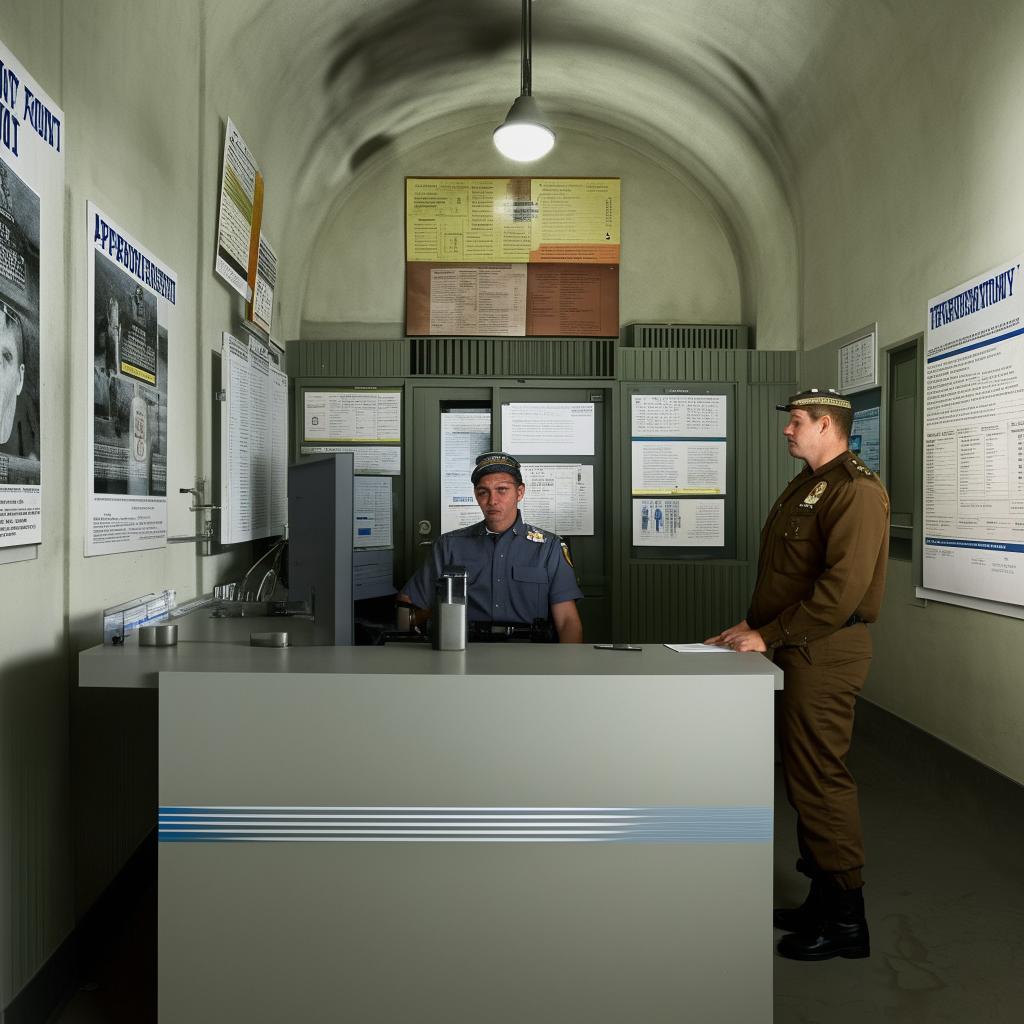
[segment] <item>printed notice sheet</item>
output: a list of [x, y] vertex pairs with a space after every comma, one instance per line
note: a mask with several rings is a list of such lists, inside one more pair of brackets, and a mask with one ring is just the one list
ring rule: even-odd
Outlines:
[[595, 455], [595, 416], [593, 403], [510, 403], [502, 405], [502, 444], [504, 450], [520, 459], [524, 456], [549, 455], [559, 456], [576, 455]]
[[631, 434], [634, 439], [645, 438], [672, 439], [713, 439], [724, 441], [727, 434], [727, 395], [633, 394], [631, 400]]
[[875, 473], [880, 473], [880, 407], [876, 406], [854, 412], [849, 448]]
[[[41, 442], [46, 423], [41, 405], [41, 365], [48, 360], [51, 373], [63, 362], [63, 302], [59, 301], [64, 258], [54, 255], [63, 252], [64, 156], [65, 127], [63, 114], [11, 52], [0, 41], [0, 549], [41, 544], [42, 485]], [[6, 552], [3, 561], [33, 556], [34, 548], [21, 553]]]
[[344, 389], [326, 392], [304, 392], [304, 442], [326, 444], [342, 444], [356, 442], [373, 442], [397, 444], [401, 441], [401, 388], [389, 389]]
[[277, 257], [266, 236], [261, 233], [259, 239], [257, 260], [253, 268], [254, 272], [250, 284], [252, 291], [252, 300], [248, 307], [249, 319], [269, 335], [272, 329], [273, 301], [277, 277]]
[[87, 208], [88, 250], [87, 278], [89, 321], [89, 394], [93, 395], [87, 430], [87, 477], [89, 481], [85, 552], [87, 556], [163, 547], [167, 533], [168, 393], [169, 350], [177, 335], [175, 275], [89, 201]]
[[573, 179], [569, 178], [407, 178], [406, 183], [406, 258], [408, 262], [501, 263], [618, 263], [620, 251], [620, 181], [616, 178]]
[[723, 547], [725, 543], [725, 501], [710, 499], [674, 499], [645, 498], [633, 500], [633, 522], [632, 529], [633, 545], [640, 547]]
[[472, 525], [483, 518], [475, 499], [471, 477], [477, 456], [491, 449], [491, 414], [489, 410], [458, 409], [445, 411], [441, 413], [441, 466], [441, 533]]
[[876, 354], [877, 350], [876, 333], [872, 331], [841, 346], [838, 351], [838, 389], [841, 394], [846, 394], [877, 386]]
[[354, 473], [358, 475], [385, 475], [396, 476], [401, 474], [401, 447], [397, 445], [380, 446], [376, 445], [302, 445], [300, 454], [311, 455], [342, 453], [351, 453], [354, 457]]
[[594, 503], [593, 466], [581, 464], [554, 464], [522, 463], [521, 471], [526, 490], [520, 509], [525, 521], [544, 530], [565, 536], [594, 534]]
[[486, 265], [478, 267], [441, 267], [431, 269], [430, 276], [429, 334], [441, 335], [523, 336], [526, 331], [527, 291], [527, 266], [519, 265]]
[[632, 441], [632, 494], [637, 495], [673, 495], [724, 494], [726, 490], [726, 464], [727, 446], [725, 441], [675, 440], [660, 440], [648, 439]]
[[229, 118], [226, 128], [222, 170], [215, 269], [217, 274], [248, 302], [252, 300], [253, 290], [249, 283], [250, 265], [257, 251], [262, 213], [263, 179], [255, 159], [235, 126]]
[[923, 581], [925, 588], [1015, 605], [1024, 605], [1024, 315], [1020, 292], [1021, 259], [1007, 262], [929, 301], [926, 347], [924, 422], [924, 526]]
[[287, 376], [273, 366], [266, 348], [254, 340], [242, 341], [225, 332], [222, 339], [222, 380], [225, 396], [221, 406], [221, 543], [230, 544], [283, 534], [287, 519], [287, 467], [288, 457]]
[[353, 544], [355, 548], [391, 547], [393, 543], [392, 481], [390, 477], [374, 476], [362, 477], [356, 476], [353, 483]]

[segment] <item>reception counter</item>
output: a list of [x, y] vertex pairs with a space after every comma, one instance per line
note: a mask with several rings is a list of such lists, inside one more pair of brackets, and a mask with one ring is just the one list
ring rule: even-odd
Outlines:
[[782, 674], [760, 655], [681, 655], [655, 645], [636, 653], [579, 646], [475, 645], [457, 654], [420, 647], [251, 649], [247, 634], [265, 623], [210, 626], [201, 615], [174, 648], [96, 648], [80, 656], [80, 685], [159, 687], [159, 1001], [161, 1021], [556, 1022], [770, 1022], [772, 1011], [772, 906], [773, 698]]

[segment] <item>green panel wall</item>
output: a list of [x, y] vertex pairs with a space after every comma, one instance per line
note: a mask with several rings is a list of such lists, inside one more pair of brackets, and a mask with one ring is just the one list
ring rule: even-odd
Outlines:
[[[362, 382], [404, 386], [407, 403], [414, 383], [444, 377], [446, 384], [489, 388], [517, 381], [545, 387], [599, 385], [611, 391], [613, 441], [603, 498], [609, 511], [608, 551], [612, 616], [609, 635], [587, 635], [587, 641], [686, 642], [700, 640], [743, 617], [754, 581], [760, 527], [775, 497], [799, 468], [782, 443], [783, 415], [774, 408], [796, 389], [798, 354], [730, 348], [631, 348], [607, 339], [416, 338], [391, 341], [295, 342], [287, 348], [294, 395], [306, 387], [344, 387]], [[735, 558], [685, 560], [632, 557], [628, 393], [630, 385], [656, 383], [733, 385], [735, 396], [735, 433], [734, 437], [736, 542]], [[413, 519], [396, 506], [396, 585], [412, 571], [417, 550]], [[403, 446], [404, 473], [424, 460], [417, 447], [436, 443], [433, 437], [407, 428]], [[301, 430], [301, 410], [293, 407], [292, 424]], [[684, 340], [695, 336], [685, 325], [675, 325]], [[396, 505], [409, 490], [398, 481]], [[737, 345], [745, 342], [745, 331], [734, 331]], [[408, 407], [405, 422], [411, 427]]]

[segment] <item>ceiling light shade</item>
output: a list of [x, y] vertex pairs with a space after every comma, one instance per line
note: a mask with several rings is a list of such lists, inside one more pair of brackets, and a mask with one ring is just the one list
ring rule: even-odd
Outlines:
[[504, 122], [493, 132], [494, 144], [505, 157], [520, 162], [533, 161], [547, 154], [554, 147], [555, 133], [546, 123], [546, 119], [537, 101], [530, 95], [522, 95], [515, 100]]
[[493, 133], [494, 145], [505, 157], [518, 162], [533, 161], [547, 154], [553, 147], [556, 133], [547, 125], [545, 116], [532, 96], [532, 0], [522, 0], [521, 61], [521, 93], [511, 107], [505, 120]]

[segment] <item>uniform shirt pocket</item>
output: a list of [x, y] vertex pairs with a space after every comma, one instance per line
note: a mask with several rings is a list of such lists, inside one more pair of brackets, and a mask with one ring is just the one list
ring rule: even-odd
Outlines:
[[776, 571], [789, 575], [802, 575], [816, 569], [819, 558], [818, 546], [815, 542], [817, 534], [814, 514], [793, 514], [786, 519], [782, 536], [778, 538], [773, 550], [773, 567]]
[[548, 578], [546, 570], [542, 567], [527, 567], [526, 566], [513, 566], [512, 573], [513, 579], [518, 582], [525, 583], [548, 584]]

